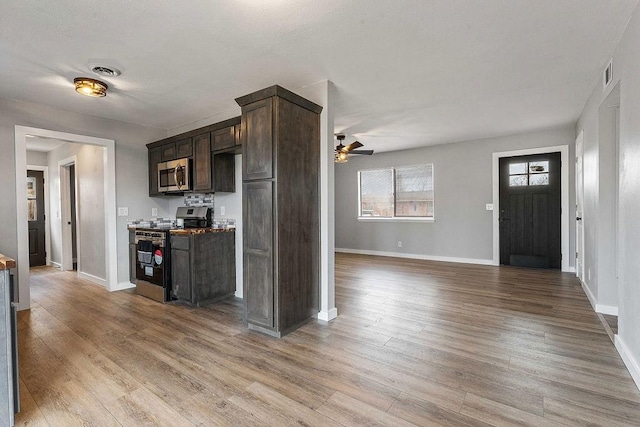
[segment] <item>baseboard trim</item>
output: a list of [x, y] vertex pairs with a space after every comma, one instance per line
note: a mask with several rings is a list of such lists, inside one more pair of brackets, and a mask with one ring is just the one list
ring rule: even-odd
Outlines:
[[598, 313], [609, 315], [618, 316], [618, 307], [599, 304], [596, 304], [595, 311]]
[[135, 288], [136, 285], [134, 283], [130, 282], [120, 282], [122, 283], [118, 283], [113, 289], [109, 289], [110, 292], [118, 291], [128, 289]]
[[90, 274], [78, 271], [80, 272], [77, 273], [80, 278], [84, 279], [108, 289], [106, 280]]
[[61, 264], [53, 261], [49, 261], [49, 264], [54, 267], [60, 269], [61, 269]]
[[591, 291], [585, 283], [585, 282], [578, 278], [579, 281], [593, 309], [597, 312], [597, 308], [596, 310], [597, 305], [595, 297], [592, 293]]
[[568, 267], [568, 268], [561, 271], [571, 273], [576, 273], [576, 271], [575, 267]]
[[495, 265], [493, 260], [483, 259], [478, 259], [454, 257], [435, 256], [431, 255], [417, 254], [392, 252], [376, 251], [356, 249], [340, 248], [335, 248], [335, 252], [367, 255], [391, 257], [423, 260], [447, 262], [486, 265]]
[[336, 318], [338, 314], [337, 312], [337, 308], [334, 308], [327, 311], [322, 311], [318, 312], [317, 317], [320, 320], [324, 321], [328, 321], [332, 320]]
[[635, 358], [627, 346], [624, 342], [619, 335], [615, 335], [615, 346], [623, 361], [628, 370], [632, 377], [637, 387], [640, 389], [640, 366]]
[[238, 298], [243, 299], [243, 293], [238, 291], [235, 291], [234, 296]]

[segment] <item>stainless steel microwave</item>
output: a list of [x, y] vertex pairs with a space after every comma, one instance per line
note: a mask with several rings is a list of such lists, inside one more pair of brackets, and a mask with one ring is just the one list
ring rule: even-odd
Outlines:
[[183, 158], [158, 164], [158, 192], [182, 192], [191, 190], [191, 160], [187, 158]]

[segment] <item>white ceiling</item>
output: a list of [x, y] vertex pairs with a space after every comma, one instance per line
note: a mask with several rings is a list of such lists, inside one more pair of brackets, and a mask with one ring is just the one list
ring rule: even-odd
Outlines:
[[[356, 137], [368, 147], [381, 151], [488, 137], [574, 123], [614, 48], [638, 0], [230, 0], [192, 0], [188, 2], [165, 0], [65, 0], [3, 1], [0, 10], [0, 97], [35, 102], [63, 109], [171, 130], [210, 117], [212, 123], [241, 113], [233, 99], [275, 83], [293, 90], [326, 79], [333, 81], [337, 92], [334, 130], [348, 133], [347, 144]], [[124, 72], [119, 78], [102, 78], [111, 86], [107, 98], [84, 98], [73, 91], [73, 77], [92, 75], [87, 64], [96, 62], [117, 67]]]
[[25, 146], [27, 151], [31, 151], [48, 152], [56, 149], [69, 142], [56, 139], [32, 136], [33, 135], [27, 135]]

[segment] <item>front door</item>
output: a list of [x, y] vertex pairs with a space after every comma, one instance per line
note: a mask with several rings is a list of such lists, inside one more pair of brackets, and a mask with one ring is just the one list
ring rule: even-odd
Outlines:
[[560, 152], [503, 158], [500, 159], [500, 198], [499, 202], [500, 216], [500, 263], [504, 265], [544, 268], [561, 268], [561, 155]]
[[42, 171], [27, 170], [28, 223], [29, 251], [30, 267], [41, 266], [46, 265], [45, 240], [45, 226], [44, 203], [44, 175]]

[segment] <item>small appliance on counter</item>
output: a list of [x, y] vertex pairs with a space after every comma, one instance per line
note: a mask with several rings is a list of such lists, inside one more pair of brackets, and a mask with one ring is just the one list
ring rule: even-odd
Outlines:
[[212, 222], [212, 209], [205, 206], [184, 206], [177, 208], [176, 216], [176, 220], [178, 223], [182, 222], [184, 228], [201, 228], [210, 227]]

